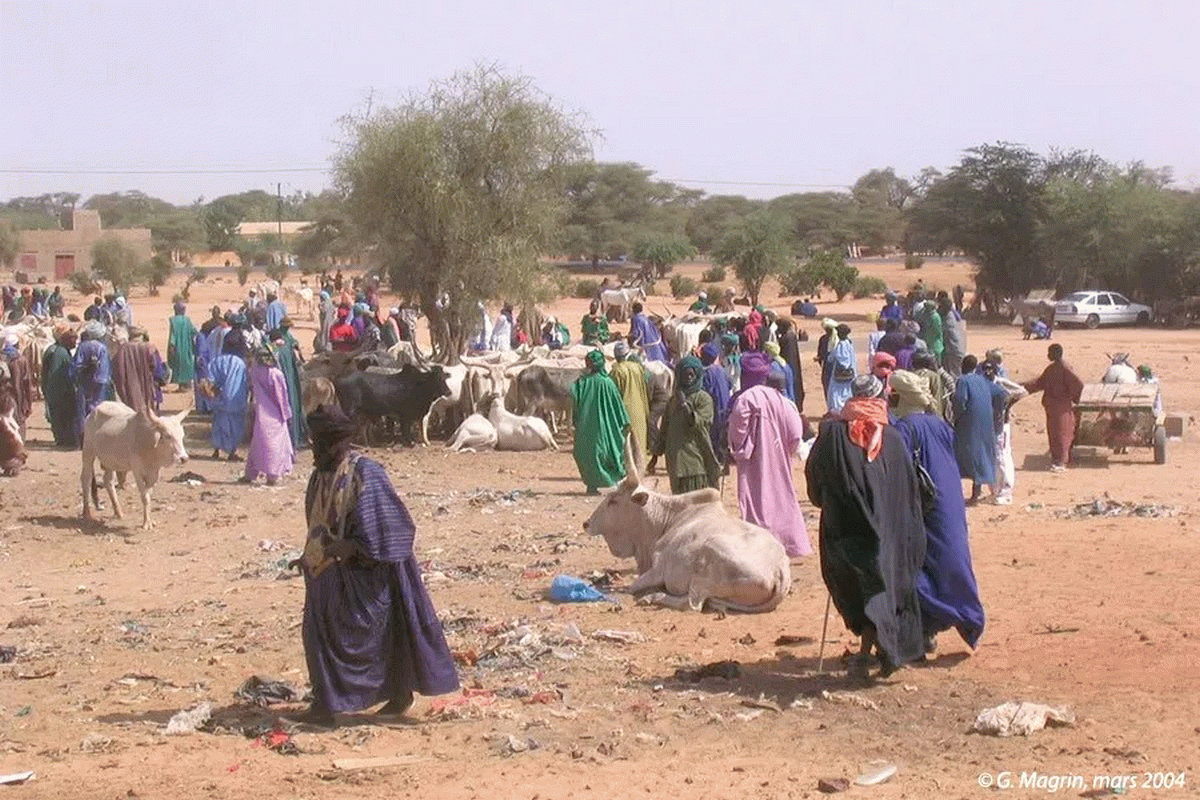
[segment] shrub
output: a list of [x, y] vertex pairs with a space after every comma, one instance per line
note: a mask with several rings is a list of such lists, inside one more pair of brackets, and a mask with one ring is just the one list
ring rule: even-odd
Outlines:
[[679, 274], [674, 274], [670, 279], [670, 288], [672, 295], [676, 300], [695, 295], [699, 292], [699, 285], [693, 278]]
[[70, 284], [79, 293], [85, 295], [95, 295], [101, 293], [102, 288], [97, 279], [91, 272], [83, 271], [78, 271], [70, 273]]
[[882, 295], [889, 291], [886, 282], [879, 278], [874, 276], [861, 276], [855, 281], [852, 292], [854, 299]]
[[169, 278], [173, 270], [173, 264], [169, 256], [164, 253], [158, 253], [153, 258], [143, 269], [144, 276], [147, 282], [150, 296], [158, 296], [160, 287], [164, 285]]
[[573, 291], [573, 297], [581, 299], [592, 299], [598, 294], [599, 288], [599, 284], [596, 280], [584, 279], [576, 282]]
[[718, 301], [724, 296], [725, 288], [722, 284], [714, 283], [709, 283], [702, 286], [701, 289], [706, 292], [709, 304], [715, 306]]
[[908, 254], [905, 258], [905, 270], [913, 270], [920, 269], [924, 263], [924, 258], [916, 254]]
[[284, 281], [289, 271], [287, 263], [282, 259], [272, 259], [265, 264], [265, 273], [268, 278], [282, 284]]
[[191, 275], [188, 280], [189, 283], [204, 282], [207, 277], [207, 269], [203, 267], [195, 267], [193, 270]]
[[718, 265], [705, 270], [702, 275], [702, 280], [707, 283], [718, 283], [723, 282], [726, 278], [726, 271], [724, 267]]
[[236, 274], [239, 286], [245, 286], [250, 274], [250, 268], [244, 262], [239, 266], [237, 267]]
[[810, 295], [815, 293], [821, 282], [819, 277], [805, 265], [795, 268], [782, 274], [778, 278], [782, 293], [786, 295]]

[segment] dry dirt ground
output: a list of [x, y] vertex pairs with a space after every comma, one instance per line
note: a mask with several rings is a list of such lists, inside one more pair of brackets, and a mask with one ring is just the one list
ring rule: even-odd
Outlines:
[[[261, 735], [288, 705], [262, 710], [239, 703], [233, 692], [253, 674], [306, 684], [299, 628], [303, 583], [282, 568], [304, 539], [302, 493], [310, 461], [301, 453], [298, 473], [276, 488], [235, 486], [236, 467], [198, 457], [185, 467], [207, 478], [199, 485], [168, 481], [183, 470], [168, 470], [153, 496], [158, 527], [143, 533], [133, 492], [123, 495], [130, 518], [86, 529], [79, 522], [78, 454], [50, 451], [44, 416], [35, 410], [27, 470], [0, 483], [1, 644], [17, 648], [15, 661], [0, 666], [0, 773], [35, 770], [34, 781], [1, 791], [14, 797], [171, 798], [307, 797], [817, 797], [819, 779], [856, 778], [873, 760], [886, 759], [899, 771], [882, 786], [851, 788], [846, 796], [888, 798], [1079, 795], [1099, 776], [1125, 776], [1145, 798], [1192, 795], [1200, 783], [1200, 601], [1196, 430], [1191, 425], [1160, 467], [1146, 450], [1088, 460], [1062, 475], [1048, 472], [1041, 409], [1034, 399], [1015, 408], [1016, 502], [1010, 507], [980, 506], [969, 511], [975, 566], [989, 622], [977, 653], [947, 633], [935, 658], [869, 687], [848, 680], [840, 656], [855, 643], [831, 614], [824, 672], [817, 671], [825, 592], [812, 557], [794, 567], [793, 593], [776, 612], [755, 616], [684, 613], [638, 606], [621, 589], [634, 575], [580, 528], [597, 501], [584, 497], [568, 447], [550, 454], [447, 454], [442, 448], [377, 450], [418, 524], [417, 551], [461, 668], [463, 695], [419, 699], [404, 724], [379, 725], [367, 714], [346, 718], [334, 733], [300, 732], [277, 753]], [[1069, 360], [1083, 375], [1098, 379], [1108, 351], [1128, 349], [1162, 376], [1168, 408], [1188, 417], [1199, 399], [1200, 333], [1148, 329], [1059, 332]], [[967, 732], [979, 711], [1012, 699], [1069, 705], [1079, 724], [1022, 737], [994, 738]], [[971, 326], [970, 349], [1003, 346], [1010, 375], [1030, 379], [1044, 364], [1045, 343], [1022, 341], [1017, 328]], [[614, 602], [553, 606], [543, 594], [559, 572], [611, 580]], [[165, 736], [172, 714], [211, 701], [217, 731]], [[197, 324], [213, 302], [234, 303], [242, 290], [225, 278], [195, 289], [191, 311]], [[169, 291], [161, 298], [134, 298], [135, 314], [163, 348]], [[969, 282], [963, 265], [935, 263], [921, 271], [930, 287]], [[1159, 516], [1094, 516], [1076, 509], [1107, 497]], [[738, 662], [737, 677], [688, 681], [685, 671], [724, 659]], [[875, 300], [823, 304], [822, 312], [857, 325]], [[905, 289], [913, 276], [895, 264], [864, 263], [861, 268]], [[339, 769], [335, 759], [399, 756], [402, 764], [383, 768]], [[207, 454], [206, 423], [189, 423], [193, 455]], [[1139, 788], [1164, 774], [1184, 774], [1182, 788]], [[576, 328], [584, 303], [566, 300], [557, 310]], [[603, 630], [627, 632], [627, 643], [594, 636]], [[1046, 782], [1045, 776], [1080, 776], [1081, 785]], [[1013, 781], [1008, 791], [980, 788], [990, 779]], [[1043, 783], [1019, 788], [1021, 773], [1042, 775]], [[650, 309], [682, 306], [655, 296]], [[735, 490], [728, 484], [724, 502], [736, 511]], [[182, 407], [183, 395], [170, 394], [168, 408]]]

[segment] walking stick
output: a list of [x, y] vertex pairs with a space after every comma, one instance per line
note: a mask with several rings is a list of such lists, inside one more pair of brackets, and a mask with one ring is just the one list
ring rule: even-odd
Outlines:
[[824, 617], [819, 652], [818, 674], [823, 673], [823, 664], [829, 613], [831, 604], [831, 595], [827, 593], [827, 600]]

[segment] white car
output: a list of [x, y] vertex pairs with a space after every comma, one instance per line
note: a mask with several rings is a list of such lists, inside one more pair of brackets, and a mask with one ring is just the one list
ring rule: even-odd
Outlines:
[[1131, 302], [1124, 296], [1116, 292], [1100, 291], [1083, 291], [1074, 293], [1056, 302], [1054, 320], [1056, 324], [1081, 324], [1092, 330], [1101, 325], [1132, 324], [1149, 324], [1153, 313], [1151, 307]]

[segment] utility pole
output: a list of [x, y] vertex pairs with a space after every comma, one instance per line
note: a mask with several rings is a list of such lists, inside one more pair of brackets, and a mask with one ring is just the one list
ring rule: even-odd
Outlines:
[[282, 225], [281, 221], [282, 213], [282, 205], [281, 182], [277, 182], [277, 232], [278, 240], [277, 244], [279, 249], [280, 266], [282, 266], [283, 252]]

